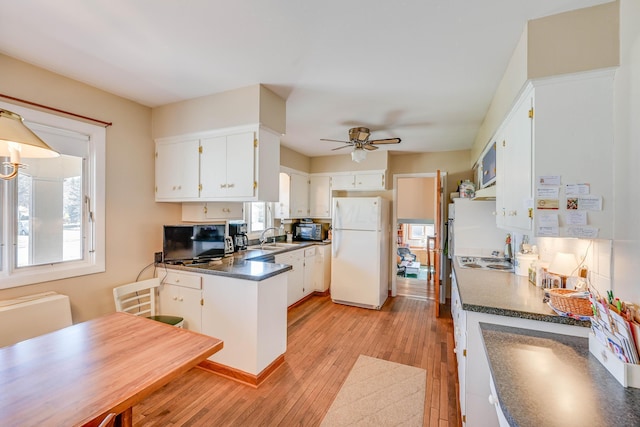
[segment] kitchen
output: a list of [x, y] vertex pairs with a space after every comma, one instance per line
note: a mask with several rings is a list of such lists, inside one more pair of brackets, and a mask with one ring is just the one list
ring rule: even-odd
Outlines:
[[[152, 255], [162, 247], [159, 230], [162, 225], [178, 222], [182, 214], [179, 204], [154, 202], [154, 161], [151, 155], [153, 140], [149, 124], [153, 114], [148, 107], [100, 91], [7, 56], [1, 56], [4, 78], [0, 85], [3, 93], [12, 93], [21, 98], [32, 99], [72, 111], [80, 111], [93, 117], [103, 117], [121, 125], [107, 128], [108, 151], [107, 188], [104, 217], [108, 218], [107, 265], [105, 273], [48, 282], [34, 285], [3, 290], [0, 294], [3, 299], [46, 290], [54, 290], [71, 296], [74, 322], [84, 321], [114, 311], [110, 290], [115, 284], [129, 282], [142, 267], [152, 261]], [[420, 171], [446, 170], [450, 176], [445, 194], [455, 191], [457, 180], [471, 178], [470, 167], [479, 156], [490, 135], [481, 135], [473, 149], [449, 153], [427, 154], [395, 154], [388, 156], [381, 153], [368, 153], [367, 163], [355, 163], [346, 158], [306, 158], [293, 150], [282, 148], [280, 155], [280, 164], [298, 170], [314, 173], [378, 170], [388, 169], [390, 175]], [[621, 121], [616, 128], [616, 144], [612, 161], [607, 167], [620, 183], [638, 182], [637, 170], [632, 162], [638, 150], [632, 142], [638, 133], [638, 125], [628, 118], [637, 116], [638, 108], [631, 94], [637, 78], [638, 66], [633, 54], [633, 42], [637, 37], [634, 21], [637, 11], [631, 2], [621, 1], [620, 32], [621, 43], [620, 72], [614, 84], [616, 100], [623, 109], [617, 118]], [[617, 198], [609, 203], [614, 204], [613, 253], [616, 261], [612, 264], [616, 294], [625, 299], [638, 301], [637, 289], [630, 271], [637, 254], [638, 230], [631, 212], [636, 211], [638, 201], [633, 198], [624, 201]], [[38, 81], [38, 87], [47, 86], [49, 90], [39, 91], [34, 88], [33, 81]], [[127, 143], [134, 140], [148, 141], [148, 145]], [[491, 125], [480, 132], [492, 133]], [[126, 247], [109, 242], [128, 242]], [[67, 92], [77, 94], [70, 100]], [[141, 238], [131, 239], [133, 232]], [[389, 186], [384, 192], [392, 192]]]

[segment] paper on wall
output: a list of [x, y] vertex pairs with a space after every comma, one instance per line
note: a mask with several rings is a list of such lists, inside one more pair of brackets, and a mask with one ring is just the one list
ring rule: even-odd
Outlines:
[[554, 176], [556, 175], [551, 175], [547, 176], [538, 176], [538, 177], [537, 181], [538, 185], [554, 185], [558, 186], [561, 185], [561, 177], [560, 175]]
[[590, 192], [590, 188], [589, 184], [567, 184], [565, 187], [565, 195], [567, 196], [571, 196], [588, 195]]
[[567, 233], [568, 237], [585, 238], [597, 238], [599, 229], [595, 227], [587, 226], [572, 226], [567, 228]]
[[536, 188], [537, 198], [540, 199], [558, 199], [559, 197], [559, 187], [555, 186], [545, 186], [543, 187], [538, 187]]
[[587, 211], [572, 210], [568, 210], [565, 215], [566, 225], [587, 225]]

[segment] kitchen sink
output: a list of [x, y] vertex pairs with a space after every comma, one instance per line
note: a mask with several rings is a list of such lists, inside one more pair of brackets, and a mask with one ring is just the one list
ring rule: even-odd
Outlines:
[[301, 245], [298, 243], [293, 243], [277, 242], [275, 243], [266, 243], [262, 245], [254, 245], [249, 248], [252, 249], [258, 249], [265, 250], [269, 251], [284, 249], [295, 247], [299, 247]]

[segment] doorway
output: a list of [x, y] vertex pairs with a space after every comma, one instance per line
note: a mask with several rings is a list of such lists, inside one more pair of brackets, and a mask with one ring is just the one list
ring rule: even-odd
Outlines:
[[438, 214], [438, 209], [442, 210], [442, 205], [437, 199], [442, 192], [437, 191], [438, 179], [438, 173], [394, 175], [394, 204], [393, 221], [395, 233], [392, 268], [392, 296], [401, 295], [419, 299], [442, 299], [441, 292], [436, 292], [435, 284], [442, 281], [435, 278], [437, 273], [440, 277], [443, 269], [435, 263], [441, 260], [438, 254], [437, 237], [443, 235], [442, 225], [439, 219], [443, 216]]

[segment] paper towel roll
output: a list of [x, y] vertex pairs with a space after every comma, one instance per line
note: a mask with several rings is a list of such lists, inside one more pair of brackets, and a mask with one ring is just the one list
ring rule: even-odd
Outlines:
[[538, 258], [538, 254], [523, 254], [519, 252], [516, 255], [515, 274], [521, 276], [528, 276], [528, 271], [530, 266], [532, 262], [536, 261]]

